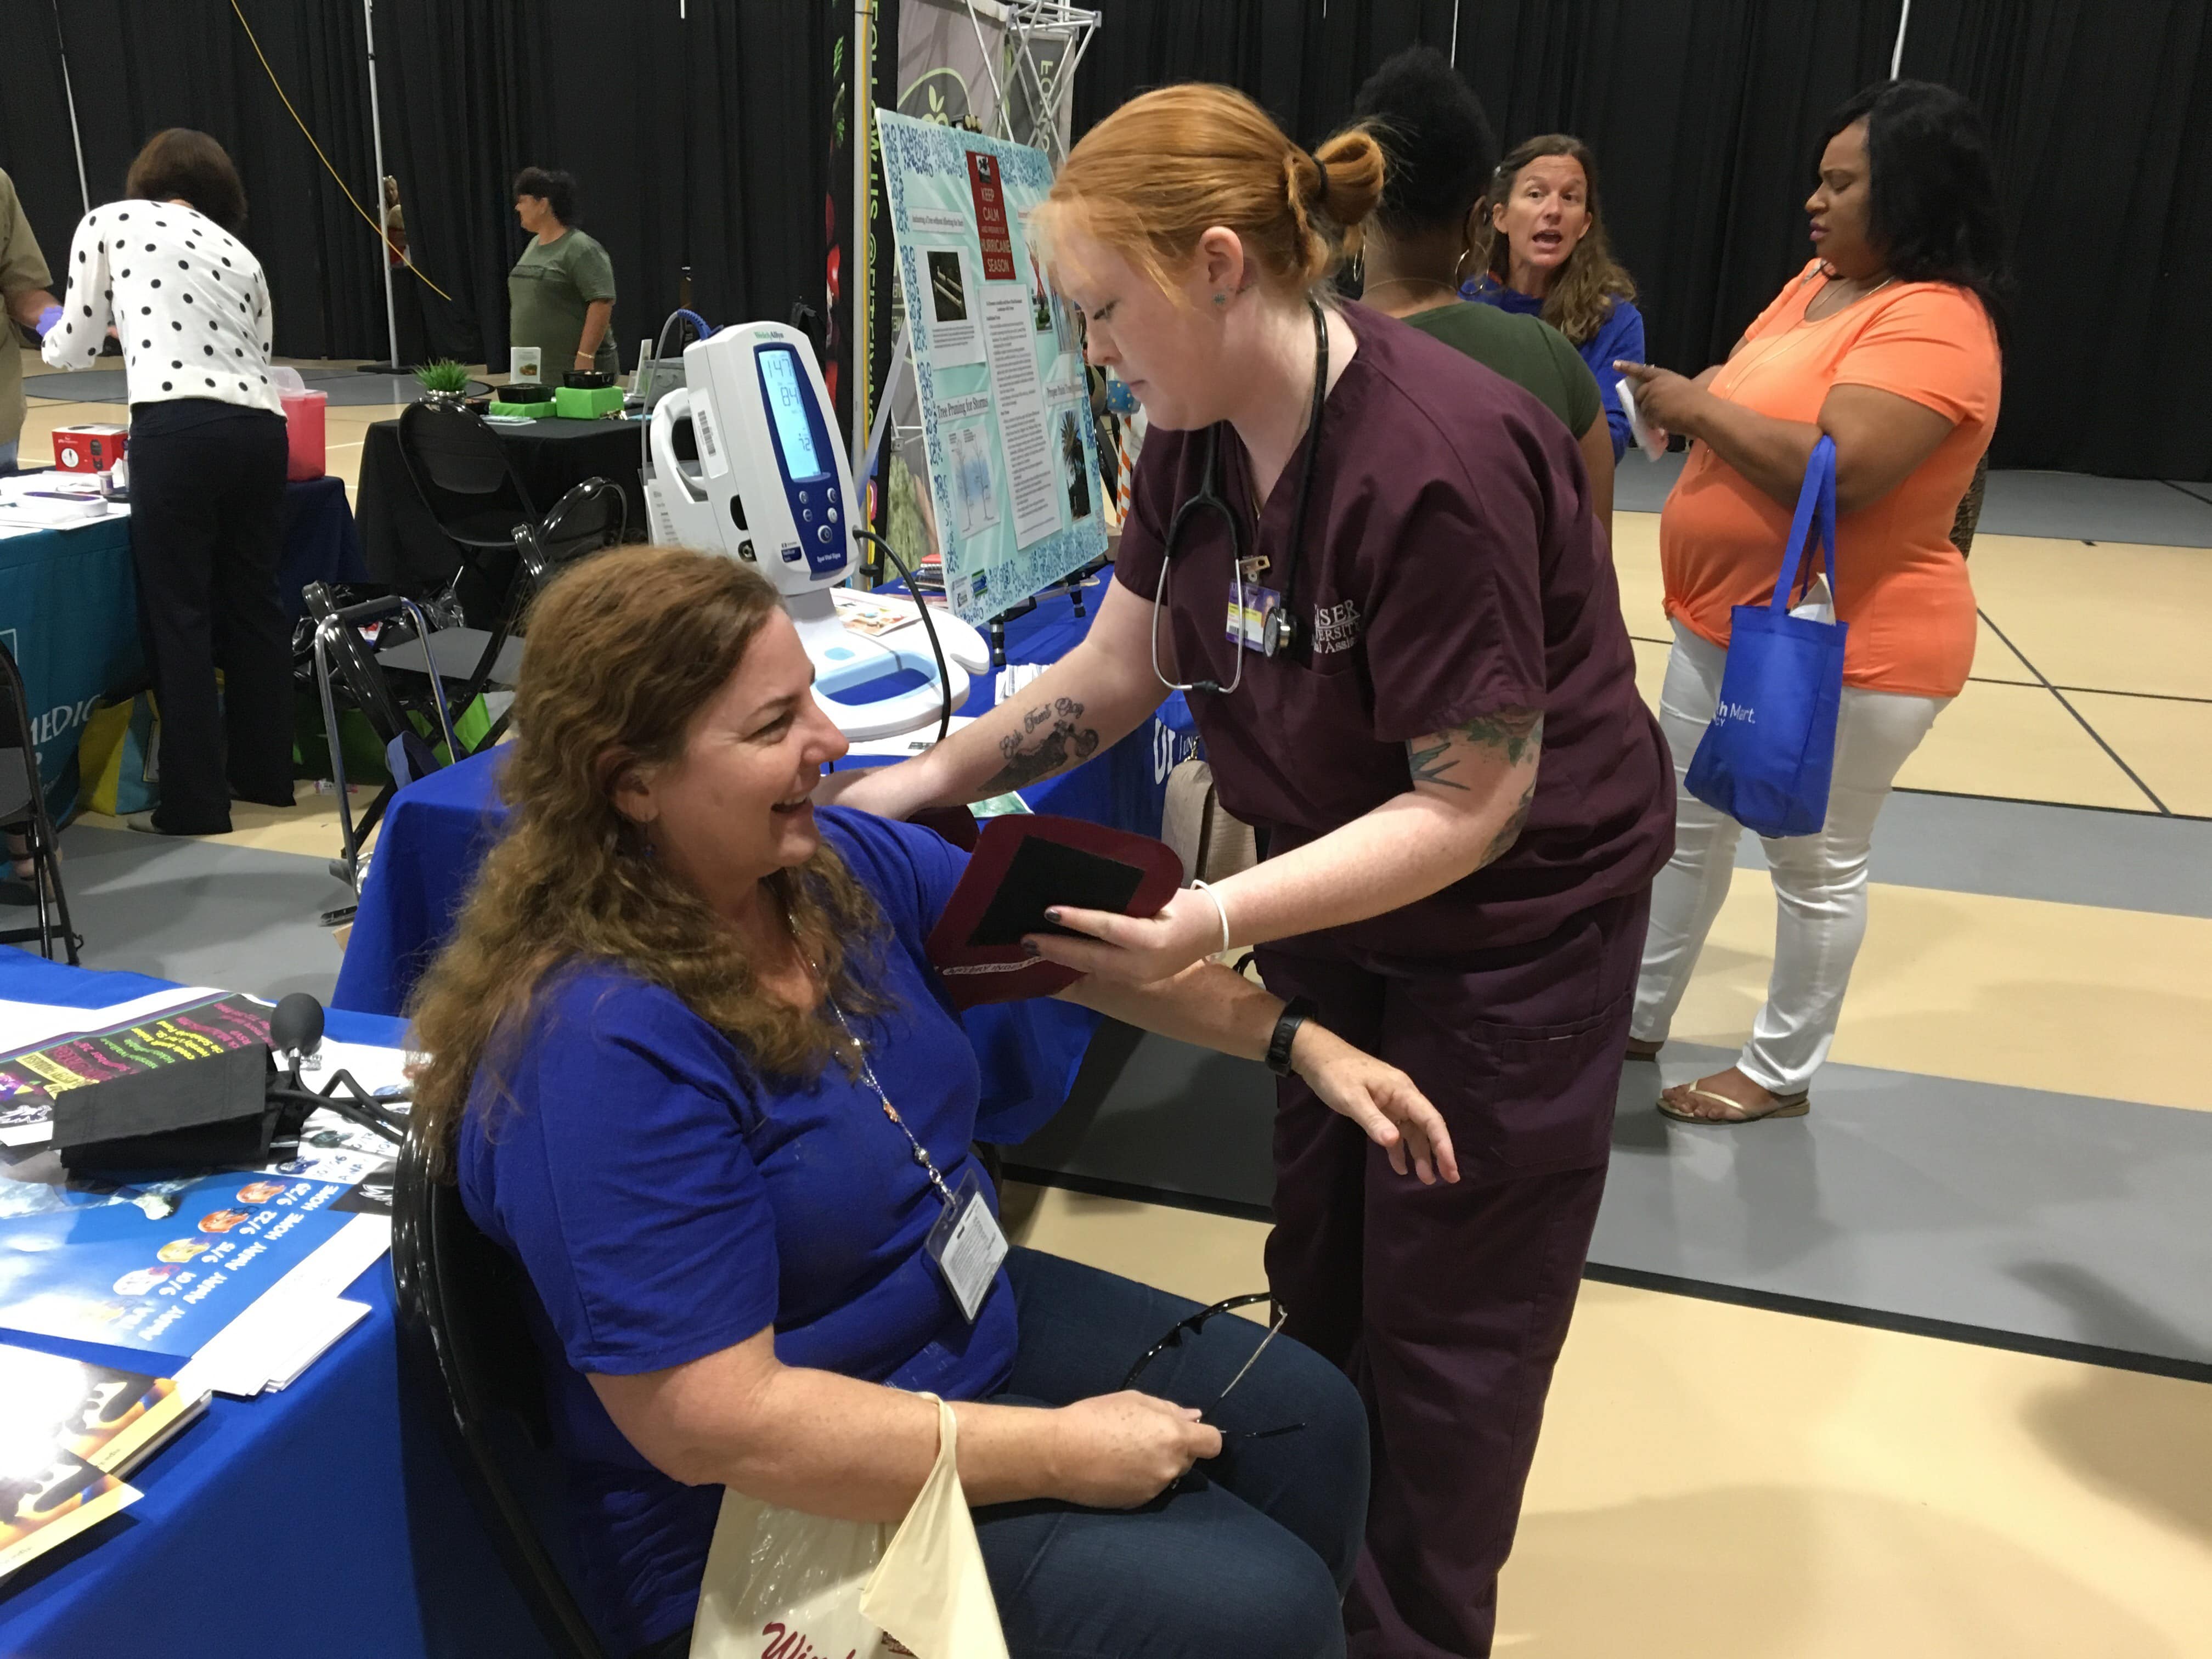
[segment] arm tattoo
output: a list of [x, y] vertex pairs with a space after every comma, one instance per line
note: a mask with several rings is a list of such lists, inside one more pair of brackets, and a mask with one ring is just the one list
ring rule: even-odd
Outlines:
[[1518, 765], [1540, 748], [1543, 711], [1515, 709], [1480, 717], [1437, 734], [1435, 742], [1425, 744], [1407, 743], [1412, 781], [1464, 790], [1468, 786], [1444, 775], [1459, 763], [1453, 751], [1461, 745], [1480, 746], [1502, 751], [1509, 765]]
[[[996, 794], [1024, 787], [1089, 758], [1100, 747], [1100, 733], [1094, 728], [1079, 725], [1085, 705], [1079, 700], [1061, 697], [1024, 712], [1020, 732], [1001, 738], [998, 746], [1005, 766], [983, 787], [988, 793]], [[1042, 727], [1044, 732], [1029, 748], [1024, 747]]]
[[1494, 863], [1513, 847], [1528, 819], [1535, 793], [1535, 781], [1532, 779], [1511, 816], [1485, 851], [1480, 867]]

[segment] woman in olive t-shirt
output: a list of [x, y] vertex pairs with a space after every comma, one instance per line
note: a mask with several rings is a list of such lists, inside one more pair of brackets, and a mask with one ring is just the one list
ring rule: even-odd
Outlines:
[[1382, 143], [1389, 161], [1382, 203], [1363, 229], [1364, 303], [1434, 336], [1536, 396], [1576, 434], [1590, 485], [1593, 513], [1611, 536], [1614, 467], [1610, 434], [1595, 379], [1573, 345], [1542, 320], [1464, 301], [1458, 295], [1459, 266], [1469, 245], [1468, 228], [1496, 162], [1495, 143], [1480, 102], [1443, 53], [1416, 46], [1379, 67], [1355, 96], [1354, 119]]
[[517, 175], [512, 191], [520, 228], [534, 234], [509, 276], [510, 345], [539, 348], [543, 386], [557, 389], [571, 369], [619, 373], [618, 355], [611, 329], [616, 290], [611, 260], [603, 246], [574, 226], [575, 180], [567, 173], [530, 167]]

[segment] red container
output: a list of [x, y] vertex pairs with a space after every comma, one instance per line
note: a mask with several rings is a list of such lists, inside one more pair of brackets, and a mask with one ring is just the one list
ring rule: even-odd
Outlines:
[[280, 398], [288, 423], [289, 460], [288, 478], [294, 481], [318, 478], [325, 474], [325, 416], [327, 397], [323, 391], [308, 390], [297, 392], [280, 390]]
[[126, 448], [127, 428], [109, 424], [85, 424], [56, 428], [52, 436], [56, 468], [79, 473], [94, 473], [111, 469], [123, 456]]

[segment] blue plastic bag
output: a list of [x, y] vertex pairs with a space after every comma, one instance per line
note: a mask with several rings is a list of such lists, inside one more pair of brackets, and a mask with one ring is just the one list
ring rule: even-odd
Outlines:
[[1685, 782], [1689, 793], [1765, 837], [1785, 837], [1818, 833], [1826, 821], [1839, 713], [1847, 625], [1788, 614], [1808, 541], [1816, 531], [1822, 544], [1829, 592], [1836, 591], [1833, 441], [1823, 435], [1810, 459], [1771, 604], [1734, 607], [1718, 708], [1694, 756]]

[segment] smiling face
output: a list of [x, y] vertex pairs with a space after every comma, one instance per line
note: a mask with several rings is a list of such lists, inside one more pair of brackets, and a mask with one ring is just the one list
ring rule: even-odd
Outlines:
[[1508, 240], [1513, 272], [1530, 276], [1544, 289], [1591, 228], [1588, 182], [1582, 165], [1571, 155], [1534, 157], [1518, 171], [1504, 199], [1492, 207], [1492, 225]]
[[[1143, 405], [1149, 422], [1170, 429], [1196, 429], [1226, 417], [1230, 400], [1223, 392], [1235, 379], [1228, 371], [1235, 349], [1232, 312], [1238, 311], [1237, 289], [1245, 275], [1241, 244], [1231, 231], [1208, 230], [1188, 270], [1167, 289], [1111, 246], [1068, 225], [1054, 238], [1054, 277], [1060, 293], [1085, 318], [1086, 361], [1111, 370]], [[1230, 295], [1227, 303], [1215, 304], [1216, 294]]]
[[1841, 130], [1828, 143], [1820, 159], [1819, 182], [1804, 205], [1811, 219], [1810, 235], [1816, 251], [1840, 276], [1856, 279], [1874, 276], [1885, 267], [1885, 257], [1871, 242], [1871, 171], [1867, 143], [1868, 125], [1863, 118]]
[[709, 896], [740, 891], [776, 871], [800, 866], [818, 850], [822, 839], [809, 799], [823, 768], [847, 752], [848, 743], [812, 695], [813, 667], [788, 617], [779, 611], [762, 623], [734, 673], [691, 720], [682, 754], [671, 763], [633, 767], [615, 783], [614, 803], [627, 817], [643, 826], [655, 852], [678, 874]]

